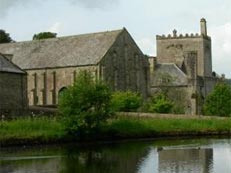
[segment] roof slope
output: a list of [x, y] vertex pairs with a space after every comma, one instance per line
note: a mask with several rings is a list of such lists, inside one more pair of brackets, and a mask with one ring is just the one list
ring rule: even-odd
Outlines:
[[118, 36], [123, 30], [114, 30], [116, 31], [111, 31], [96, 33], [87, 34], [49, 39], [30, 41], [16, 43], [0, 44], [0, 52], [6, 54], [14, 54], [12, 61], [16, 64], [23, 69], [33, 69], [58, 67], [73, 66], [93, 65], [98, 63], [101, 59], [107, 52], [115, 41]]
[[0, 55], [0, 72], [5, 72], [16, 73], [20, 73], [24, 74], [25, 72], [21, 70], [21, 69], [11, 62], [5, 57], [1, 54]]
[[161, 75], [168, 75], [171, 79], [170, 84], [168, 85], [176, 86], [183, 85], [187, 85], [187, 76], [185, 74], [176, 64], [172, 63], [162, 63], [157, 65], [155, 69], [154, 76], [157, 76], [155, 77], [154, 78], [154, 85], [160, 85], [159, 80], [158, 82], [158, 77], [164, 77]]

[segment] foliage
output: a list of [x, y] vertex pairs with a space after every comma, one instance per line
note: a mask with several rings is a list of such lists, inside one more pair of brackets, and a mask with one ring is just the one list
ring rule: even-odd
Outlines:
[[157, 93], [157, 94], [150, 98], [150, 100], [146, 103], [144, 107], [145, 111], [153, 113], [170, 113], [174, 105], [163, 93]]
[[203, 113], [206, 115], [210, 115], [227, 116], [231, 116], [231, 86], [225, 83], [225, 82], [221, 82], [217, 84], [214, 89], [206, 98], [205, 103], [203, 107]]
[[[118, 137], [127, 138], [134, 137], [132, 138], [143, 137], [150, 137], [174, 135], [178, 136], [181, 135], [216, 134], [230, 133], [231, 127], [231, 118], [224, 118], [220, 119], [216, 118], [205, 118], [201, 117], [196, 119], [184, 118], [186, 119], [178, 118], [170, 118], [166, 119], [141, 117], [130, 117], [119, 115], [116, 119], [112, 119], [106, 124], [100, 127], [100, 133], [95, 139], [98, 137], [106, 137], [113, 138]], [[14, 120], [8, 121], [0, 121], [0, 137], [1, 145], [9, 143], [21, 145], [25, 142], [27, 144], [31, 142], [39, 143], [46, 142], [52, 142], [61, 140], [66, 141], [67, 139], [72, 140], [74, 139], [69, 139], [65, 134], [65, 129], [63, 123], [53, 118], [41, 117], [43, 118], [22, 118]]]
[[166, 135], [167, 136], [173, 135], [177, 136], [184, 135], [189, 135], [193, 134], [195, 135], [202, 134], [206, 135], [207, 134], [212, 134], [216, 133], [218, 134], [222, 132], [226, 132], [228, 133], [231, 129], [231, 119], [217, 119], [208, 118], [210, 119], [200, 118], [194, 119], [184, 118], [186, 119], [178, 118], [167, 118], [162, 119], [158, 118], [151, 118], [131, 117], [117, 116], [119, 117], [115, 120], [110, 121], [105, 128], [105, 133], [108, 133], [111, 137], [115, 136], [122, 137], [153, 137]]
[[5, 32], [5, 30], [0, 29], [0, 43], [9, 43], [13, 41], [8, 33]]
[[33, 39], [34, 40], [46, 39], [51, 38], [56, 38], [57, 34], [58, 33], [46, 32], [41, 32], [37, 34], [34, 34]]
[[[187, 95], [185, 91], [185, 89], [177, 87], [172, 87], [170, 86], [175, 86], [174, 82], [178, 79], [177, 78], [172, 76], [168, 73], [159, 73], [157, 77], [156, 75], [156, 79], [157, 85], [162, 86], [156, 91], [157, 95], [159, 94], [163, 95], [166, 100], [168, 100], [168, 102], [171, 102], [172, 106], [172, 107], [169, 113], [180, 114], [184, 114], [188, 105], [187, 104], [186, 99], [187, 101]], [[146, 106], [147, 108], [147, 105]], [[147, 112], [147, 109], [146, 110]]]
[[94, 80], [90, 72], [85, 71], [81, 71], [78, 75], [75, 82], [73, 86], [69, 87], [61, 97], [59, 103], [59, 109], [64, 118], [64, 122], [66, 129], [67, 133], [74, 135], [80, 136], [81, 137], [86, 136], [90, 134], [95, 130], [112, 115], [110, 106], [111, 98], [111, 92], [108, 86], [103, 83], [104, 82]]
[[185, 109], [184, 105], [180, 105], [173, 102], [173, 106], [171, 110], [171, 113], [176, 114], [185, 114]]
[[0, 128], [1, 126], [0, 135], [0, 142], [3, 138], [4, 140], [9, 139], [14, 139], [12, 140], [19, 139], [31, 139], [35, 140], [37, 139], [45, 141], [45, 140], [49, 139], [49, 140], [61, 138], [64, 134], [63, 129], [64, 129], [63, 125], [57, 119], [45, 117], [36, 117], [30, 118], [32, 117], [28, 117], [26, 118], [20, 118], [9, 121], [0, 121]]
[[118, 92], [114, 92], [112, 96], [112, 106], [115, 112], [116, 111], [121, 111], [128, 112], [135, 111], [140, 107], [142, 103], [142, 99], [139, 93], [134, 92], [130, 91], [123, 92], [121, 91], [116, 91]]

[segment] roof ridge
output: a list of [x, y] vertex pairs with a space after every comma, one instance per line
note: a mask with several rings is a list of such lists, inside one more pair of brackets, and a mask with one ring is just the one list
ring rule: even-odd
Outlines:
[[40, 40], [23, 42], [12, 43], [6, 44], [0, 44], [0, 52], [7, 54], [14, 54], [12, 61], [13, 62], [23, 69], [46, 68], [56, 67], [71, 66], [81, 66], [89, 64], [97, 64], [103, 57], [111, 47], [119, 36], [126, 30], [124, 28], [120, 30], [107, 31], [94, 33], [83, 34], [74, 36], [61, 37], [49, 39]]
[[123, 29], [112, 30], [102, 31], [90, 33], [89, 31], [89, 33], [85, 33], [74, 35], [70, 35], [57, 37], [55, 38], [51, 38], [36, 40], [28, 40], [16, 42], [4, 43], [0, 43], [2, 45], [7, 45], [14, 44], [25, 43], [38, 42], [38, 41], [42, 42], [47, 41], [52, 41], [65, 39], [70, 38], [74, 38], [82, 36], [87, 36], [100, 34], [107, 33], [118, 32], [118, 34], [120, 33], [125, 29], [127, 28], [121, 28]]
[[158, 63], [161, 65], [175, 65], [175, 63]]

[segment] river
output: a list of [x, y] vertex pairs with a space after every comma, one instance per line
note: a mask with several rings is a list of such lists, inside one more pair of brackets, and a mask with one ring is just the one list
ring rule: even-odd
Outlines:
[[0, 148], [0, 173], [231, 173], [231, 139], [172, 139], [170, 140], [160, 140], [136, 141], [108, 143], [81, 145], [44, 146], [13, 148]]

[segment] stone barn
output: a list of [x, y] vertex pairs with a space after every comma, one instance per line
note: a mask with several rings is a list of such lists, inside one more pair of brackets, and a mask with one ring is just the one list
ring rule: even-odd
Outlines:
[[9, 114], [16, 115], [23, 113], [24, 111], [27, 107], [27, 92], [26, 87], [27, 89], [26, 76], [26, 72], [22, 71], [22, 70], [7, 59], [4, 55], [0, 54], [0, 115], [5, 115]]
[[56, 105], [58, 102], [58, 97], [60, 93], [73, 83], [80, 70], [87, 70], [91, 72], [96, 79], [103, 79], [110, 85], [113, 90], [128, 90], [140, 92], [145, 97], [147, 96], [149, 84], [149, 66], [148, 59], [143, 54], [126, 29], [125, 28], [121, 30], [103, 32], [56, 38], [5, 44], [0, 44], [0, 52], [13, 55], [10, 60], [28, 73], [27, 82], [28, 91], [29, 105]]

